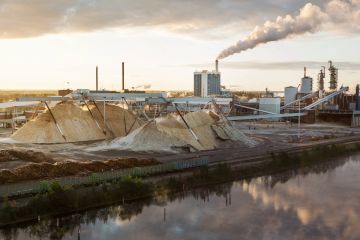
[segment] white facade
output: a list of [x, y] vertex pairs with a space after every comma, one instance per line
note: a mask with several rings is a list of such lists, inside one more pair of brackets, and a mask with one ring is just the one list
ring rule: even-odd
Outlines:
[[204, 71], [198, 72], [194, 72], [194, 96], [204, 97], [213, 96], [219, 96], [221, 93], [221, 79], [220, 72], [203, 70]]
[[278, 114], [280, 113], [280, 99], [279, 97], [275, 97], [273, 98], [260, 98], [259, 101], [259, 110], [265, 111]]
[[290, 87], [285, 87], [284, 93], [285, 91], [284, 99], [284, 103], [285, 105], [295, 101], [296, 99], [297, 92], [297, 88], [292, 86], [288, 86]]
[[201, 96], [204, 97], [208, 97], [208, 75], [207, 71], [203, 71], [201, 74]]

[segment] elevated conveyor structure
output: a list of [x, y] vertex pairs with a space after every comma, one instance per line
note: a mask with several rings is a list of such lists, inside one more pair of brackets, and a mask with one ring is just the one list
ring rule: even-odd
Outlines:
[[311, 93], [299, 99], [297, 99], [281, 107], [280, 110], [283, 110], [290, 106], [291, 106], [300, 101], [301, 102], [318, 94], [318, 92], [314, 92], [312, 93]]
[[320, 99], [319, 99], [313, 103], [302, 108], [302, 110], [309, 110], [327, 101], [328, 101], [333, 98], [347, 91], [348, 91], [349, 88], [347, 87], [341, 87], [340, 90], [339, 90], [328, 95]]

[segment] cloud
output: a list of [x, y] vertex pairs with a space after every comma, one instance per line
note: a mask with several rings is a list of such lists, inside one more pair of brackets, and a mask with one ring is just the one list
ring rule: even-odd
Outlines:
[[[285, 70], [301, 70], [305, 65], [309, 69], [321, 69], [321, 66], [324, 66], [328, 67], [328, 64], [325, 60], [324, 62], [320, 61], [296, 61], [274, 62], [250, 61], [244, 61], [240, 62], [220, 62], [220, 69], [224, 68], [227, 69], [246, 69], [269, 70], [280, 70], [278, 69]], [[360, 70], [360, 62], [335, 62], [334, 64], [341, 70], [349, 70], [353, 71], [356, 70]], [[196, 64], [184, 65], [187, 67], [196, 68], [200, 69], [201, 68], [205, 69], [214, 68], [214, 63], [208, 63], [206, 64]]]
[[[278, 15], [292, 13], [308, 1], [302, 0], [245, 0], [241, 1], [233, 0], [133, 0], [58, 0], [54, 1], [34, 0], [29, 1], [17, 0], [0, 0], [0, 38], [19, 38], [39, 36], [46, 34], [76, 32], [89, 32], [112, 28], [157, 27], [170, 31], [200, 37], [204, 35], [212, 35], [216, 37], [222, 37], [226, 34], [232, 34], [249, 30], [253, 25], [273, 18]], [[321, 6], [323, 1], [318, 0], [314, 2]]]

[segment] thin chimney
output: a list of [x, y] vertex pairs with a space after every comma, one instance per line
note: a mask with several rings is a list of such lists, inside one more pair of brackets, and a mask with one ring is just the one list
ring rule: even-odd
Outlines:
[[306, 67], [304, 67], [304, 79], [306, 76], [306, 71], [307, 71]]
[[215, 64], [215, 69], [217, 73], [218, 71], [218, 59], [216, 59]]
[[98, 66], [96, 66], [96, 91], [98, 91]]
[[125, 85], [124, 72], [125, 71], [124, 68], [124, 62], [122, 62], [122, 88], [123, 92], [125, 89]]

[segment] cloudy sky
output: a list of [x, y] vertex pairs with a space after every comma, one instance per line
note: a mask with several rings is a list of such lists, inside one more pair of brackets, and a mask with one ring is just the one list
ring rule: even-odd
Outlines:
[[193, 71], [207, 69], [212, 70], [214, 60], [221, 54], [226, 53], [226, 58], [221, 55], [220, 68], [222, 75], [222, 83], [228, 87], [238, 88], [246, 90], [265, 89], [279, 90], [286, 86], [298, 84], [303, 72], [304, 65], [309, 66], [308, 74], [315, 79], [319, 69], [331, 59], [339, 67], [340, 83], [351, 87], [360, 82], [360, 0], [315, 0], [310, 2], [301, 0], [114, 0], [60, 0], [54, 1], [32, 0], [0, 0], [0, 67], [1, 89], [30, 89], [95, 88], [95, 66], [99, 65], [100, 87], [111, 90], [121, 89], [121, 61], [126, 63], [126, 88], [151, 84], [151, 88], [160, 90], [177, 89], [191, 90], [193, 86]]

